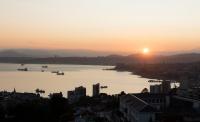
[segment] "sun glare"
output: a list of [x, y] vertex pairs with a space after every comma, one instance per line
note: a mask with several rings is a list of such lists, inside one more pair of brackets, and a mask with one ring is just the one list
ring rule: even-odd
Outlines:
[[143, 50], [143, 54], [148, 54], [149, 52], [149, 48], [144, 48]]

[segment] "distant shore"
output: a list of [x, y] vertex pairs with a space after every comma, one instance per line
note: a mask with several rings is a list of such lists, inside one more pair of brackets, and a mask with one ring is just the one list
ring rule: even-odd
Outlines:
[[175, 80], [177, 81], [182, 80], [186, 77], [191, 80], [196, 81], [200, 80], [199, 74], [200, 70], [200, 63], [198, 62], [194, 63], [181, 63], [167, 64], [163, 63], [155, 64], [119, 64], [115, 66], [116, 67], [110, 70], [112, 70], [121, 71], [119, 72], [126, 71], [131, 72], [135, 75], [138, 75], [145, 78], [152, 79], [169, 80]]

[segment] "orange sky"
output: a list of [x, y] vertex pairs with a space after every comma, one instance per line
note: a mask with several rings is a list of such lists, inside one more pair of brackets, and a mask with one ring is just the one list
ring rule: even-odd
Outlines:
[[159, 0], [128, 0], [124, 1], [118, 0], [87, 0], [83, 2], [82, 0], [41, 0], [0, 0], [0, 48], [32, 48], [55, 49], [82, 49], [123, 52], [129, 52], [131, 53], [139, 51], [146, 46], [152, 50], [150, 51], [167, 51], [188, 50], [198, 48], [200, 47], [200, 16], [199, 12], [200, 0], [169, 0], [164, 2]]

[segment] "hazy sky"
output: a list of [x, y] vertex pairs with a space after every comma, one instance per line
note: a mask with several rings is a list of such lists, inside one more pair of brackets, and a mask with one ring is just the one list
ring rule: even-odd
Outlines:
[[144, 47], [148, 47], [154, 51], [166, 51], [185, 50], [197, 48], [200, 48], [200, 0], [0, 0], [0, 48], [33, 48], [68, 49], [81, 49], [102, 50], [113, 51], [134, 52], [139, 50]]

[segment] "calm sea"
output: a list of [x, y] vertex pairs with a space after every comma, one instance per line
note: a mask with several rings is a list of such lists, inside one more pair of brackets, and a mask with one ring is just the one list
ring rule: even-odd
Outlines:
[[[11, 91], [15, 88], [17, 92], [35, 92], [35, 89], [39, 88], [40, 89], [45, 90], [46, 93], [42, 96], [48, 96], [49, 93], [58, 92], [62, 92], [64, 96], [67, 96], [67, 91], [72, 90], [76, 87], [83, 86], [87, 88], [87, 94], [90, 95], [92, 94], [92, 84], [99, 83], [104, 86], [108, 86], [108, 89], [102, 89], [101, 92], [111, 94], [117, 94], [124, 90], [127, 93], [140, 92], [144, 87], [149, 88], [148, 79], [142, 78], [136, 75], [133, 75], [129, 72], [120, 72], [109, 70], [102, 70], [105, 69], [112, 68], [112, 66], [103, 66], [81, 65], [55, 65], [49, 64], [47, 69], [45, 69], [45, 72], [41, 72], [43, 65], [39, 64], [27, 64], [23, 66], [19, 64], [0, 64], [0, 91], [4, 90]], [[50, 72], [55, 70], [63, 71], [66, 75], [60, 76]], [[18, 68], [24, 68], [26, 67], [30, 70], [26, 72], [21, 71], [17, 71]]]

